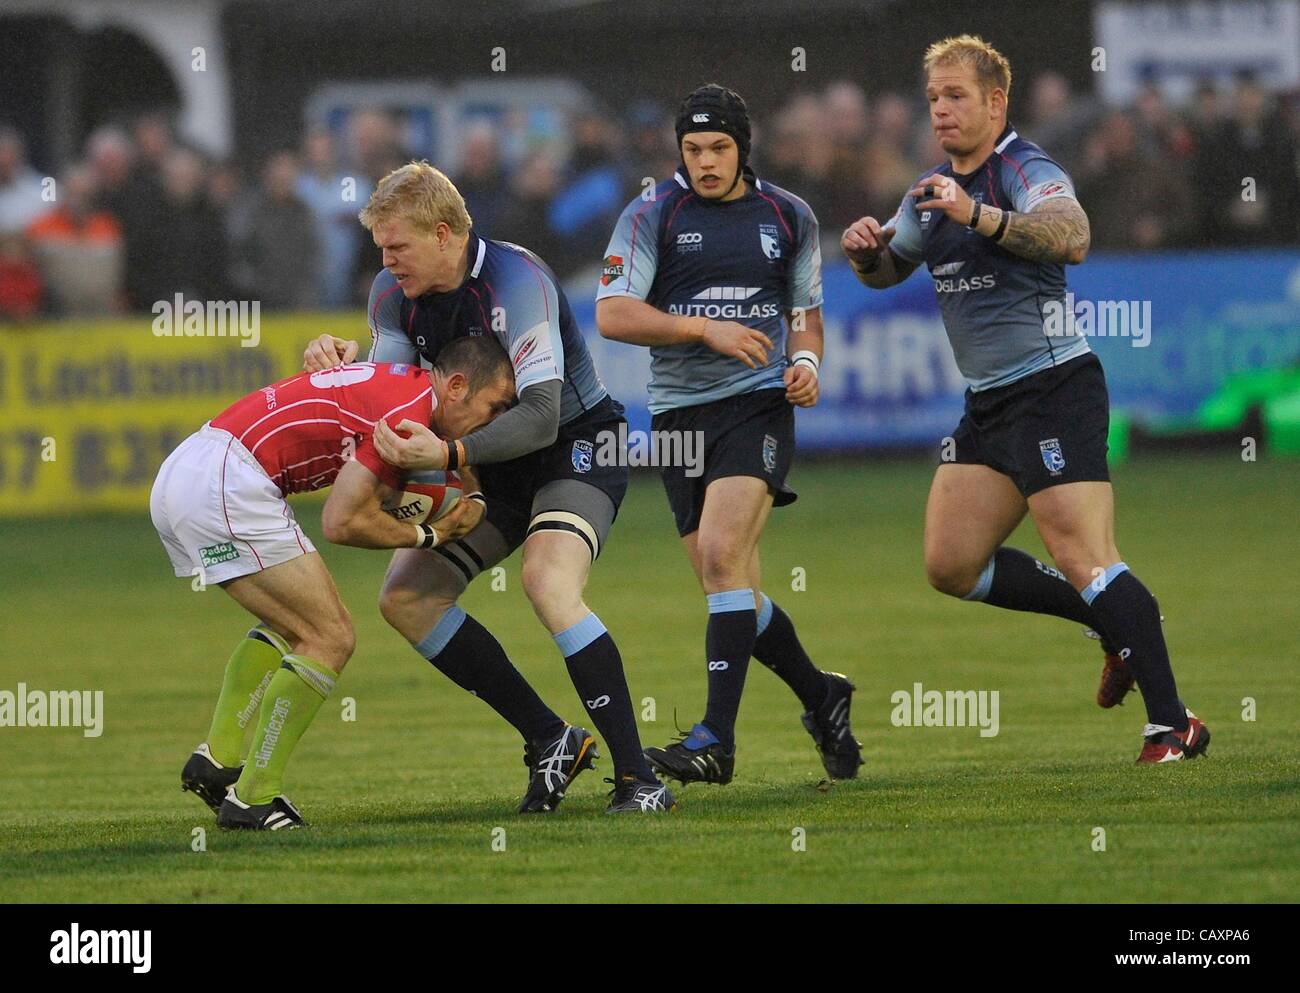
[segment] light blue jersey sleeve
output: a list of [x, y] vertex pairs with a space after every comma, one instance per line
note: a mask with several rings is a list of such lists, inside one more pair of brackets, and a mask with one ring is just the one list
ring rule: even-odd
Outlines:
[[801, 201], [795, 201], [797, 221], [795, 236], [795, 252], [790, 272], [786, 305], [788, 311], [817, 309], [823, 305], [820, 243], [818, 222], [811, 208]]
[[1075, 191], [1070, 177], [1058, 164], [1044, 157], [1034, 157], [1025, 162], [1016, 164], [1017, 168], [1011, 170], [1012, 175], [1007, 184], [1016, 212], [1027, 213], [1046, 201], [1063, 197], [1075, 199]]
[[608, 244], [602, 266], [602, 273], [596, 297], [630, 296], [643, 300], [649, 298], [658, 266], [658, 230], [659, 200], [647, 201], [637, 197], [624, 209]]
[[564, 350], [561, 334], [559, 297], [554, 283], [548, 274], [524, 255], [515, 253], [505, 281], [496, 285], [494, 306], [503, 309], [504, 329], [496, 328], [495, 314], [493, 322], [498, 338], [509, 354], [513, 365], [517, 391], [520, 395], [527, 387], [552, 380], [564, 380]]
[[367, 308], [368, 322], [372, 336], [369, 360], [375, 362], [419, 364], [419, 351], [400, 327], [400, 316], [403, 293], [389, 270], [384, 269], [376, 277], [372, 285]]
[[922, 234], [915, 206], [915, 199], [909, 194], [905, 194], [895, 215], [884, 227], [892, 226], [896, 232], [888, 247], [896, 256], [910, 263], [919, 264], [923, 261], [923, 251]]

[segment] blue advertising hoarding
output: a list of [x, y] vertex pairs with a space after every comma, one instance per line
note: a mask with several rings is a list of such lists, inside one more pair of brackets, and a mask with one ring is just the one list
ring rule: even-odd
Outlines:
[[[1114, 406], [1139, 423], [1155, 426], [1187, 418], [1232, 375], [1300, 364], [1300, 251], [1097, 255], [1067, 271], [1077, 327], [1091, 329], [1090, 344], [1103, 360]], [[885, 292], [863, 288], [844, 262], [832, 262], [824, 268], [826, 346], [822, 369], [822, 398], [816, 408], [798, 410], [799, 448], [824, 451], [930, 445], [952, 432], [960, 418], [965, 383], [954, 364], [928, 274], [922, 268], [903, 284]], [[574, 293], [570, 299], [608, 389], [626, 405], [632, 429], [649, 429], [645, 387], [649, 373], [649, 350], [601, 339], [595, 330], [593, 293]]]

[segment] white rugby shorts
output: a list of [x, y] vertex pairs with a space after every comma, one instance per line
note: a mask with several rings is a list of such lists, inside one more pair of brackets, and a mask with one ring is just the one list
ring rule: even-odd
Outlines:
[[316, 550], [312, 542], [302, 531], [280, 490], [246, 448], [230, 433], [207, 424], [184, 441], [163, 463], [153, 486], [150, 503], [152, 519], [178, 576], [201, 576], [204, 584], [215, 584], [254, 573]]

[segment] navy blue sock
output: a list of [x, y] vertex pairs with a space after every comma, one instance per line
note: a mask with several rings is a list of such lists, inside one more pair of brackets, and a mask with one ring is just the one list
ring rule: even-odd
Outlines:
[[747, 588], [708, 594], [709, 618], [706, 634], [706, 658], [708, 669], [708, 699], [703, 722], [728, 750], [734, 748], [734, 729], [749, 659], [753, 653], [756, 637], [756, 615], [753, 590]]
[[[1095, 612], [1062, 573], [1022, 551], [1004, 546], [997, 549], [982, 573], [975, 587], [962, 599], [983, 602], [1006, 609], [1047, 614], [1075, 621], [1102, 633], [1103, 627]], [[1110, 643], [1105, 641], [1106, 651], [1111, 651]]]
[[458, 605], [454, 605], [443, 616], [428, 635], [414, 647], [424, 657], [457, 685], [482, 699], [515, 728], [528, 741], [554, 737], [564, 729], [566, 723], [546, 705], [509, 660], [504, 650], [495, 637]]
[[1162, 631], [1159, 608], [1153, 595], [1129, 570], [1125, 563], [1121, 562], [1111, 566], [1079, 594], [1092, 608], [1113, 640], [1117, 653], [1128, 662], [1144, 701], [1149, 723], [1185, 730], [1188, 725], [1185, 708], [1179, 698]]
[[657, 781], [644, 757], [620, 653], [604, 625], [594, 613], [588, 613], [584, 619], [553, 637], [564, 658], [568, 671], [593, 724], [611, 750], [616, 781], [629, 774], [643, 780]]
[[824, 701], [828, 685], [824, 674], [815, 667], [801, 645], [792, 622], [786, 613], [765, 594], [761, 594], [761, 604], [758, 612], [753, 657], [778, 675], [796, 694], [806, 710], [814, 710]]

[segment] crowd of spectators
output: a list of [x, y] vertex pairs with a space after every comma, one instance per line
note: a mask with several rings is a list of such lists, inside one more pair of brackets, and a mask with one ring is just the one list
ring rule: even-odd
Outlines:
[[[0, 125], [0, 319], [141, 312], [180, 293], [191, 299], [259, 299], [264, 309], [332, 309], [361, 305], [380, 260], [356, 216], [379, 177], [414, 155], [403, 145], [400, 121], [379, 109], [354, 111], [341, 131], [311, 127], [297, 147], [274, 150], [254, 169], [244, 162], [214, 162], [178, 141], [166, 114], [150, 113], [91, 132], [79, 159], [46, 176], [30, 163], [23, 134]], [[1094, 249], [1126, 251], [1295, 244], [1300, 241], [1300, 105], [1299, 95], [1271, 93], [1245, 73], [1224, 88], [1205, 83], [1186, 106], [1172, 106], [1155, 84], [1144, 87], [1131, 107], [1113, 107], [1073, 91], [1060, 74], [1045, 73], [1029, 81], [1012, 106], [1011, 120], [1023, 136], [1040, 144], [1070, 172], [1092, 222]], [[514, 142], [499, 123], [483, 117], [462, 129], [453, 175], [480, 231], [531, 247], [563, 277], [597, 264], [621, 207], [644, 188], [644, 177], [666, 178], [678, 164], [669, 108], [636, 102], [617, 115], [588, 111], [570, 119], [565, 141]], [[802, 196], [815, 210], [828, 243], [863, 213], [888, 218], [914, 179], [945, 159], [931, 135], [924, 102], [895, 93], [870, 94], [847, 80], [754, 112], [754, 166], [761, 176]]]

